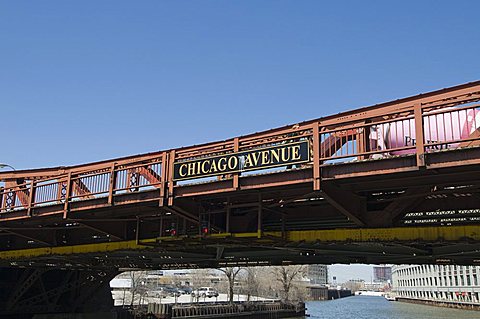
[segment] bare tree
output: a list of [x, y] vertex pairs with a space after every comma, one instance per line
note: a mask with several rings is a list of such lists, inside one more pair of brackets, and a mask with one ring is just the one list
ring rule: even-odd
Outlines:
[[229, 290], [229, 302], [233, 304], [234, 292], [234, 286], [235, 280], [237, 276], [242, 270], [244, 268], [238, 267], [227, 267], [225, 268], [220, 268], [219, 270], [225, 274], [228, 280]]
[[247, 301], [250, 301], [251, 296], [258, 296], [259, 292], [259, 278], [258, 280], [259, 271], [257, 267], [247, 267], [246, 270], [245, 284], [245, 288], [247, 295]]
[[130, 291], [131, 295], [131, 301], [130, 305], [133, 306], [136, 294], [137, 295], [139, 295], [138, 302], [139, 306], [140, 304], [143, 296], [146, 290], [145, 287], [145, 281], [147, 273], [148, 272], [142, 271], [129, 271], [128, 274], [131, 281]]
[[276, 279], [277, 277], [275, 271], [275, 267], [269, 266], [263, 266], [261, 267], [257, 267], [257, 272], [258, 272], [257, 276], [258, 286], [258, 295], [263, 297], [272, 298], [277, 297], [277, 293], [279, 284]]
[[280, 266], [275, 269], [277, 280], [281, 285], [281, 287], [283, 294], [283, 300], [288, 301], [290, 296], [290, 292], [293, 283], [296, 279], [300, 279], [305, 273], [306, 268], [302, 265], [294, 265], [290, 266]]

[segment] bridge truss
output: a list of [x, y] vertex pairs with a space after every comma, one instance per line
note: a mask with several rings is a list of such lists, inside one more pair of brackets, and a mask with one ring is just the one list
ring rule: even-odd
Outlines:
[[[480, 117], [478, 113], [480, 94], [480, 81], [462, 85], [254, 134], [211, 143], [75, 166], [5, 172], [0, 174], [0, 262], [3, 267], [46, 267], [80, 269], [138, 269], [216, 267], [228, 265], [256, 265], [302, 263], [443, 263], [478, 264], [480, 260], [478, 253], [480, 232], [480, 168]], [[306, 163], [221, 174], [193, 179], [176, 180], [174, 164], [282, 146], [308, 141], [309, 157]]]

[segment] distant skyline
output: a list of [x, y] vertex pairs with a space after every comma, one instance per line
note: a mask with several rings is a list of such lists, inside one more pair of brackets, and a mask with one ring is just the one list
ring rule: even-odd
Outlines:
[[329, 267], [329, 282], [333, 284], [333, 277], [336, 277], [335, 283], [340, 284], [352, 279], [360, 279], [366, 282], [373, 282], [373, 265], [357, 264], [335, 264], [330, 266]]

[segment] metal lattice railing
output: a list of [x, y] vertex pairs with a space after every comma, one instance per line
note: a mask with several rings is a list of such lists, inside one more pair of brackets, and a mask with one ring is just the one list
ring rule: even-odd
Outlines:
[[[313, 168], [314, 183], [321, 179], [320, 166], [328, 164], [409, 155], [415, 155], [419, 166], [425, 164], [418, 161], [420, 155], [446, 150], [450, 150], [480, 145], [480, 105], [476, 104], [480, 99], [480, 82], [470, 90], [459, 88], [457, 93], [438, 93], [438, 98], [434, 95], [420, 98], [418, 102], [408, 101], [348, 115], [340, 115], [298, 124], [292, 126], [223, 141], [172, 150], [115, 161], [88, 165], [70, 169], [47, 178], [32, 178], [28, 177], [5, 179], [0, 191], [0, 214], [6, 214], [14, 211], [25, 210], [30, 214], [32, 209], [49, 205], [63, 205], [65, 211], [70, 202], [90, 200], [107, 197], [110, 205], [116, 195], [139, 192], [158, 189], [161, 200], [165, 197], [172, 197], [175, 188], [184, 185], [173, 179], [173, 163], [259, 149], [308, 140], [310, 160], [299, 168]], [[210, 177], [205, 181], [233, 180], [233, 189], [238, 186], [238, 178], [246, 172], [238, 171], [233, 173]], [[291, 170], [291, 165], [277, 166], [276, 170]], [[270, 173], [268, 169], [259, 168], [252, 173]]]

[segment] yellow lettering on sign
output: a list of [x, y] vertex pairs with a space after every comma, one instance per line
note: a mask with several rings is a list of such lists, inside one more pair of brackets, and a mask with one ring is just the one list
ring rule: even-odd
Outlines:
[[199, 159], [191, 162], [175, 163], [175, 179], [180, 179], [197, 178], [206, 175], [218, 175], [227, 172], [235, 172], [239, 170], [244, 170], [261, 169], [274, 166], [279, 164], [297, 162], [302, 160], [302, 148], [306, 143], [293, 143], [295, 144], [278, 145], [273, 147], [234, 153], [208, 158]]
[[262, 155], [258, 152], [254, 152], [256, 153], [252, 153], [253, 160], [253, 164], [254, 166], [258, 166], [259, 161], [260, 159], [260, 155]]
[[280, 162], [280, 153], [279, 149], [272, 149], [271, 152], [271, 161], [272, 163], [276, 163]]
[[225, 171], [227, 167], [226, 159], [227, 158], [223, 157], [218, 160], [218, 169], [223, 172], [224, 171]]
[[228, 161], [228, 166], [229, 170], [235, 170], [238, 164], [238, 160], [237, 156], [231, 156]]
[[201, 165], [202, 163], [200, 162], [195, 163], [197, 164], [196, 167], [196, 174], [200, 174], [201, 172]]
[[262, 151], [261, 154], [262, 162], [261, 160], [261, 165], [266, 165], [270, 163], [269, 152], [270, 151]]
[[[181, 177], [185, 177], [187, 174], [187, 170], [186, 172], [187, 166], [186, 164], [182, 164], [179, 169], [179, 174]], [[183, 172], [183, 169], [185, 169], [185, 172]]]
[[206, 164], [210, 164], [208, 160], [204, 160], [206, 161], [202, 162], [201, 167], [201, 173], [203, 174], [207, 174], [209, 171], [209, 167], [208, 170], [205, 166]]
[[188, 164], [187, 175], [189, 175], [190, 176], [195, 174], [195, 163], [193, 162], [189, 163]]
[[247, 153], [249, 154], [246, 154], [245, 158], [244, 167], [247, 168], [252, 167], [253, 165], [252, 160], [251, 156], [252, 158], [252, 153]]
[[290, 160], [290, 149], [289, 147], [285, 147], [281, 149], [281, 154], [282, 162], [286, 162]]
[[214, 159], [211, 164], [210, 171], [210, 173], [215, 173], [219, 170], [217, 168], [217, 164]]
[[292, 146], [292, 160], [299, 160], [301, 157], [299, 152], [300, 150], [300, 145], [294, 145], [296, 146]]

